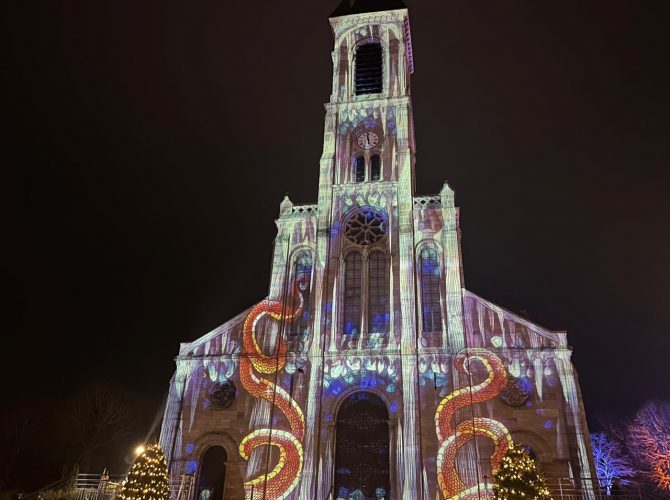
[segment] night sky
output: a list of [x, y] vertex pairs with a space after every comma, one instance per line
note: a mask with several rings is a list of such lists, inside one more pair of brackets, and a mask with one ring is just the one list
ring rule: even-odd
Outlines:
[[[194, 340], [262, 298], [267, 293], [275, 217], [285, 192], [297, 203], [316, 203], [325, 103], [330, 95], [332, 37], [327, 19], [338, 0], [264, 2], [14, 2], [5, 14], [5, 125], [9, 127], [3, 163], [11, 181], [5, 185], [3, 282], [10, 295], [3, 321], [2, 407], [62, 400], [94, 382], [112, 384], [145, 399], [149, 413], [156, 413], [166, 393], [180, 342]], [[628, 415], [649, 398], [670, 399], [668, 360], [670, 352], [670, 197], [670, 2], [592, 1], [510, 2], [418, 1], [409, 2], [416, 71], [411, 80], [417, 137], [416, 194], [434, 194], [447, 179], [461, 208], [462, 245], [466, 288], [513, 311], [525, 310], [539, 324], [568, 331], [590, 421], [599, 415]]]

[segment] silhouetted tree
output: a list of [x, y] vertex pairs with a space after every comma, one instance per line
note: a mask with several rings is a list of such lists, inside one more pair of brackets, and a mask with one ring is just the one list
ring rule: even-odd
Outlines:
[[135, 428], [131, 403], [123, 393], [102, 385], [96, 385], [86, 389], [81, 393], [68, 401], [58, 417], [58, 426], [61, 437], [69, 455], [70, 465], [79, 464], [82, 471], [88, 472], [92, 466], [105, 467], [107, 463], [95, 463], [94, 459], [104, 450], [118, 446], [119, 442], [129, 440]]
[[15, 408], [4, 410], [0, 416], [0, 451], [0, 464], [2, 464], [0, 471], [0, 490], [3, 489], [8, 479], [14, 470], [17, 460], [23, 451], [27, 441], [36, 424], [36, 419], [34, 414], [24, 408]]

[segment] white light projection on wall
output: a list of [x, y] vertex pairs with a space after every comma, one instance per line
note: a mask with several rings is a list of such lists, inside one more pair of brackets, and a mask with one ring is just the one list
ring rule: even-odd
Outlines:
[[[548, 475], [579, 478], [592, 476], [585, 419], [565, 333], [545, 329], [464, 289], [460, 249], [459, 215], [451, 188], [445, 183], [438, 196], [414, 196], [415, 144], [409, 78], [414, 69], [407, 9], [350, 14], [331, 18], [334, 36], [332, 93], [327, 103], [317, 205], [294, 205], [287, 196], [280, 205], [268, 297], [202, 338], [182, 345], [170, 389], [161, 436], [172, 476], [198, 475], [206, 452], [212, 445], [226, 448], [226, 498], [291, 499], [419, 498], [423, 500], [486, 497], [491, 493], [491, 477], [513, 439], [535, 451]], [[381, 47], [381, 92], [375, 79], [375, 93], [355, 94], [357, 46], [378, 44], [362, 54], [377, 58]], [[368, 424], [384, 433], [356, 432], [355, 412], [340, 411], [360, 403]], [[368, 458], [342, 431], [349, 428], [365, 444]], [[358, 479], [365, 466], [376, 468], [371, 480]], [[382, 450], [384, 461], [373, 457]]]

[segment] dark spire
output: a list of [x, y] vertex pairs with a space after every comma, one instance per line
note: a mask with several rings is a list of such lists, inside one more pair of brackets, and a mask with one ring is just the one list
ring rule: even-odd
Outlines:
[[405, 9], [407, 8], [402, 0], [343, 0], [331, 15], [331, 18], [355, 14], [390, 10]]

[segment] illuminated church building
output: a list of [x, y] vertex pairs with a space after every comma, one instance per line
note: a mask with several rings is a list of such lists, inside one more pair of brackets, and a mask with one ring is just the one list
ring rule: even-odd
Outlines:
[[280, 203], [268, 297], [197, 340], [180, 345], [160, 437], [174, 481], [192, 476], [190, 499], [411, 499], [480, 498], [491, 492], [493, 473], [511, 441], [526, 446], [546, 476], [581, 483], [585, 498], [593, 495], [593, 467], [581, 394], [565, 332], [549, 330], [464, 289], [458, 212], [452, 189], [445, 183], [437, 195], [415, 195], [415, 146], [410, 79], [414, 69], [408, 12], [400, 0], [344, 0], [330, 18], [334, 38], [332, 92], [326, 107], [317, 204], [295, 205], [287, 197]]

